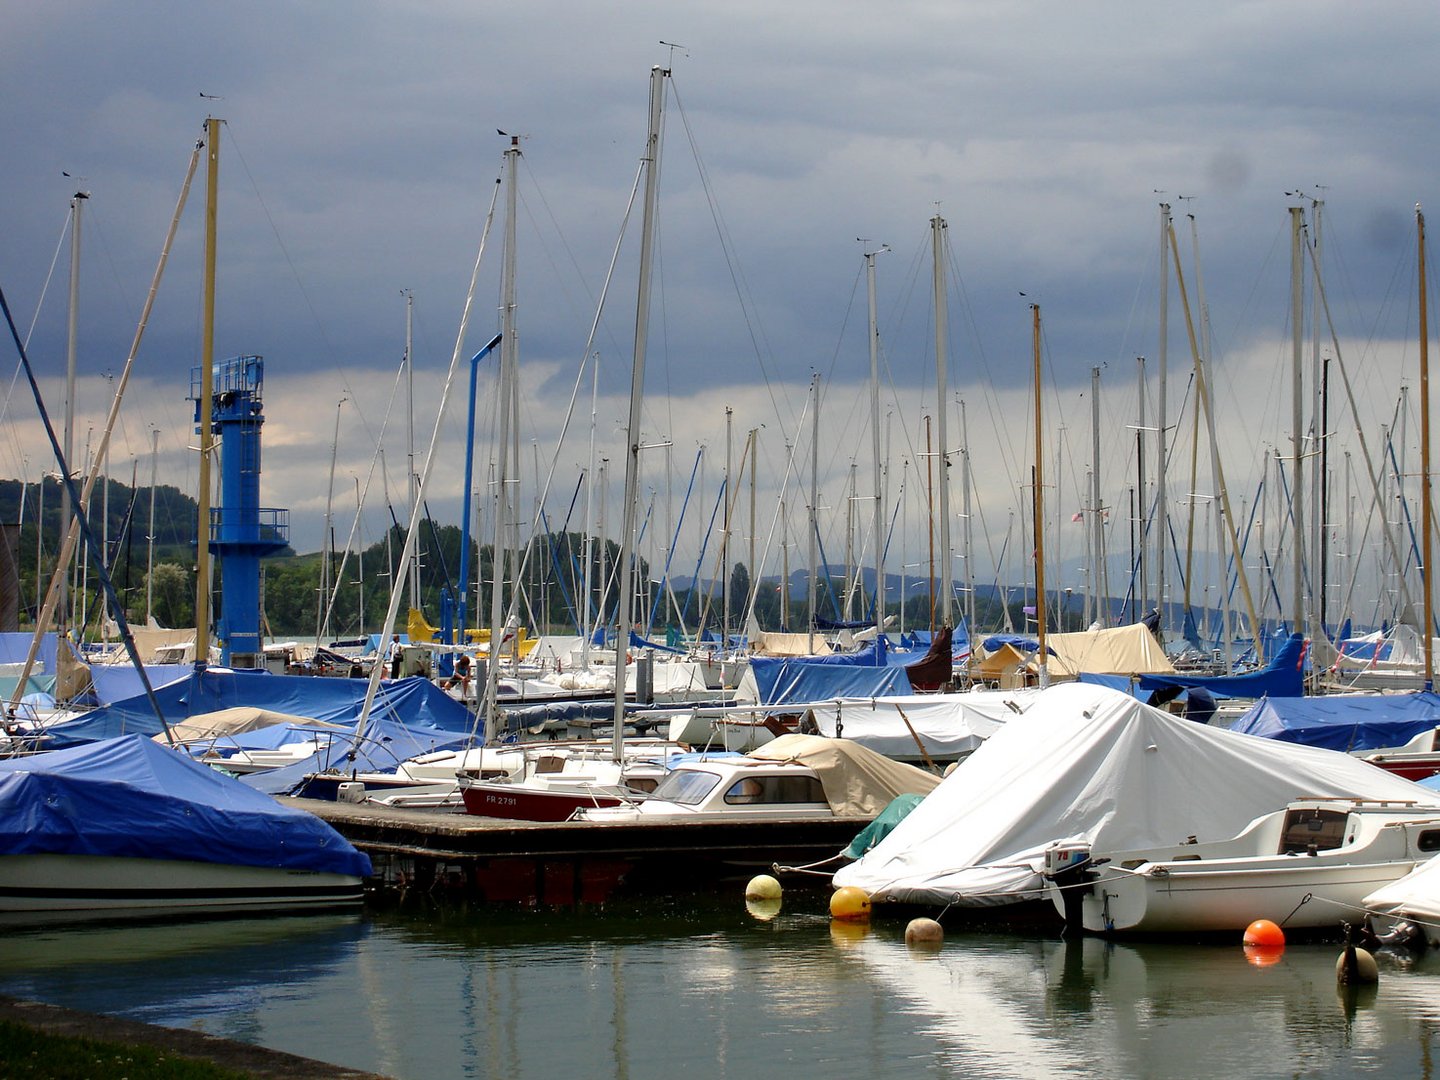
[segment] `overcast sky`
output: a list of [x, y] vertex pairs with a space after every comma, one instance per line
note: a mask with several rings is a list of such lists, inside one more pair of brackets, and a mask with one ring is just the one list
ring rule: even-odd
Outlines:
[[[1030, 451], [1030, 302], [1042, 305], [1054, 511], [1068, 523], [1090, 461], [1090, 368], [1102, 367], [1104, 502], [1113, 506], [1111, 552], [1128, 545], [1126, 483], [1133, 483], [1137, 355], [1149, 357], [1152, 422], [1159, 337], [1159, 202], [1173, 205], [1192, 303], [1202, 273], [1227, 472], [1238, 517], [1247, 518], [1266, 450], [1289, 454], [1289, 210], [1321, 198], [1326, 290], [1372, 440], [1415, 371], [1414, 204], [1428, 202], [1440, 173], [1434, 123], [1440, 12], [1433, 2], [1093, 3], [571, 3], [7, 3], [0, 38], [1, 286], [30, 344], [53, 413], [63, 405], [68, 248], [61, 248], [70, 194], [85, 189], [79, 346], [81, 438], [100, 421], [129, 344], [194, 142], [208, 112], [222, 118], [217, 356], [261, 353], [267, 362], [264, 503], [291, 508], [295, 547], [319, 547], [337, 412], [340, 430], [334, 501], [353, 516], [356, 482], [370, 486], [361, 539], [373, 543], [388, 520], [382, 489], [403, 515], [406, 431], [397, 383], [408, 289], [416, 300], [416, 443], [427, 444], [506, 140], [496, 129], [521, 135], [518, 311], [528, 480], [557, 460], [549, 521], [557, 525], [589, 455], [589, 382], [559, 456], [555, 444], [641, 156], [650, 66], [671, 65], [646, 407], [646, 441], [672, 445], [647, 455], [646, 484], [672, 529], [697, 448], [707, 447], [706, 500], [713, 500], [724, 455], [724, 406], [733, 406], [736, 453], [749, 428], [760, 428], [761, 546], [769, 534], [789, 442], [805, 467], [786, 489], [794, 545], [808, 483], [808, 432], [800, 426], [812, 371], [824, 385], [821, 497], [830, 559], [838, 558], [850, 461], [871, 493], [862, 237], [891, 251], [876, 260], [891, 504], [904, 473], [911, 501], [922, 491], [923, 414], [935, 408], [929, 217], [948, 221], [951, 448], [957, 447], [963, 397], [977, 482], [980, 578], [992, 575], [1008, 530], [1014, 559]], [[198, 354], [203, 183], [197, 182], [141, 354], [112, 455], [116, 476], [148, 479], [151, 428], [160, 430], [161, 480], [194, 490], [187, 375]], [[618, 478], [634, 319], [638, 207], [633, 213], [594, 348], [601, 362], [597, 442]], [[8, 403], [0, 473], [32, 479], [50, 463], [27, 395]], [[458, 521], [464, 437], [461, 399], [445, 421], [430, 505], [436, 516]], [[498, 327], [499, 218], [482, 267], [465, 358]], [[1180, 296], [1171, 288], [1169, 353], [1172, 424], [1191, 370]], [[922, 521], [914, 505], [905, 516], [888, 565], [917, 562]], [[1178, 428], [1171, 496], [1190, 490], [1188, 428]], [[1062, 559], [1082, 562], [1079, 525], [1056, 529]], [[688, 511], [681, 545], [694, 553], [709, 504]], [[383, 440], [387, 478], [370, 469]]]

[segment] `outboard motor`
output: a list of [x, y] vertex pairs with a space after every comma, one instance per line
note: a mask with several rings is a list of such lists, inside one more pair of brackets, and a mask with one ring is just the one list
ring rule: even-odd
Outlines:
[[1088, 893], [1095, 878], [1094, 868], [1110, 860], [1093, 861], [1087, 845], [1056, 843], [1046, 849], [1042, 875], [1060, 890], [1065, 923], [1063, 935], [1067, 937], [1083, 935], [1083, 897]]

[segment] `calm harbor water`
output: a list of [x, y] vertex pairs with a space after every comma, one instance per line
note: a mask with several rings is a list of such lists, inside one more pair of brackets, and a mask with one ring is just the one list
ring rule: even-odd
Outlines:
[[1187, 1077], [1430, 1077], [1440, 1028], [1440, 955], [1405, 965], [1382, 958], [1381, 986], [1367, 998], [1347, 1004], [1333, 981], [1338, 945], [1291, 946], [1273, 965], [1256, 966], [1235, 946], [1069, 944], [1035, 935], [951, 932], [939, 952], [913, 952], [903, 942], [903, 923], [879, 921], [867, 929], [830, 923], [822, 896], [800, 895], [770, 921], [752, 918], [738, 899], [714, 898], [573, 914], [441, 910], [76, 928], [8, 928], [0, 938], [0, 992], [170, 1026], [187, 1027], [401, 1078], [476, 1077], [618, 1080], [764, 1076]]

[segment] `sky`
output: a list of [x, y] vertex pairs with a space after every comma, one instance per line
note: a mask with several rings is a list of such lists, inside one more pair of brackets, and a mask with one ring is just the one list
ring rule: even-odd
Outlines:
[[[438, 433], [427, 505], [440, 520], [461, 519], [468, 359], [498, 328], [504, 197], [494, 211], [464, 343], [456, 339], [510, 134], [520, 136], [516, 234], [523, 503], [532, 507], [550, 475], [546, 520], [557, 527], [591, 458], [591, 357], [596, 357], [594, 444], [606, 462], [608, 531], [615, 533], [634, 332], [640, 204], [627, 213], [644, 142], [650, 67], [669, 68], [642, 440], [650, 558], [660, 562], [679, 521], [675, 573], [694, 570], [725, 462], [726, 408], [732, 409], [732, 462], [757, 430], [756, 528], [742, 490], [734, 541], [770, 575], [803, 563], [812, 372], [821, 376], [820, 527], [830, 562], [844, 560], [847, 506], [855, 513], [855, 556], [871, 562], [872, 466], [865, 251], [875, 257], [889, 571], [926, 574], [925, 422], [936, 402], [930, 217], [944, 216], [952, 502], [960, 503], [959, 448], [967, 444], [973, 473], [971, 569], [978, 579], [1024, 580], [1032, 432], [1030, 304], [1041, 306], [1050, 557], [1077, 592], [1089, 581], [1083, 512], [1091, 451], [1091, 369], [1101, 368], [1100, 471], [1109, 558], [1128, 562], [1138, 406], [1137, 356], [1145, 356], [1150, 424], [1159, 411], [1158, 356], [1167, 354], [1171, 513], [1199, 489], [1202, 535], [1216, 488], [1204, 450], [1192, 486], [1187, 298], [1211, 367], [1221, 454], [1236, 525], [1281, 535], [1273, 457], [1291, 453], [1291, 207], [1302, 207], [1319, 246], [1334, 343], [1306, 270], [1303, 395], [1311, 399], [1316, 355], [1340, 352], [1372, 450], [1418, 372], [1414, 205], [1427, 204], [1440, 171], [1433, 131], [1440, 10], [1425, 2], [1104, 3], [572, 3], [8, 3], [0, 37], [1, 287], [28, 343], [52, 415], [64, 410], [70, 195], [84, 189], [77, 357], [77, 458], [96, 440], [134, 332], [193, 147], [208, 114], [221, 117], [216, 355], [266, 358], [263, 504], [290, 508], [293, 546], [316, 551], [330, 506], [336, 534], [370, 544], [406, 505], [405, 294], [413, 296], [415, 446], [424, 459], [453, 356], [461, 358]], [[160, 481], [195, 490], [189, 373], [199, 354], [204, 175], [201, 167], [145, 334], [110, 453], [112, 474], [148, 483], [154, 430]], [[9, 384], [0, 474], [33, 479], [54, 466], [22, 382]], [[1335, 465], [1333, 539], [1371, 546], [1363, 470]], [[495, 427], [493, 364], [481, 363], [475, 491], [482, 508]], [[1187, 293], [1161, 283], [1160, 203], [1172, 206]], [[1355, 419], [1331, 401], [1331, 463], [1360, 453]], [[1396, 472], [1415, 471], [1419, 405], [1410, 397]], [[589, 337], [617, 242], [620, 249], [593, 341]], [[705, 461], [682, 517], [691, 468], [703, 447]]]

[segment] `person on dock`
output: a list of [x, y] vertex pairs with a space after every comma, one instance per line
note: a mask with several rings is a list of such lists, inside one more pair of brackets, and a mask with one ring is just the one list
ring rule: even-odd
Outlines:
[[464, 701], [468, 698], [471, 674], [471, 661], [468, 655], [461, 654], [456, 660], [452, 676], [443, 682], [442, 689], [448, 691], [458, 688], [460, 701]]
[[400, 634], [394, 634], [386, 652], [386, 659], [389, 663], [390, 679], [399, 679], [402, 661], [402, 648]]

